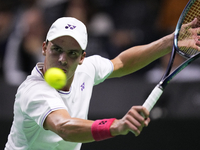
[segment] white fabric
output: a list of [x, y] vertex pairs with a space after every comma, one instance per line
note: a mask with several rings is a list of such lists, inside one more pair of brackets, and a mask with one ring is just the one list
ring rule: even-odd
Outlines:
[[50, 41], [51, 41], [59, 37], [64, 36], [70, 36], [74, 38], [79, 44], [83, 51], [84, 49], [85, 51], [87, 44], [87, 30], [85, 25], [80, 21], [74, 18], [70, 17], [63, 17], [58, 19], [52, 24], [52, 25], [49, 30], [47, 34], [47, 35], [46, 39]]
[[90, 100], [92, 92], [93, 86], [102, 82], [108, 77], [113, 70], [113, 66], [110, 60], [103, 58], [99, 56], [92, 56], [85, 59], [82, 65], [78, 66], [78, 67], [75, 73], [74, 79], [69, 92], [62, 91], [58, 91], [51, 87], [44, 81], [43, 76], [39, 69], [42, 69], [43, 64], [39, 62], [33, 70], [31, 75], [22, 83], [18, 89], [14, 106], [14, 120], [12, 126], [11, 131], [9, 135], [5, 150], [71, 150], [79, 150], [81, 146], [81, 143], [66, 142], [63, 139], [53, 132], [45, 130], [43, 127], [44, 120], [48, 114], [55, 110], [62, 109], [66, 109], [72, 117], [87, 119], [88, 112]]

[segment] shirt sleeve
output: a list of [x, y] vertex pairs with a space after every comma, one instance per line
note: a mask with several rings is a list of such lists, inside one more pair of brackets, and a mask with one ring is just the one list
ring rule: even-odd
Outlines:
[[102, 56], [95, 55], [93, 56], [91, 56], [87, 58], [87, 63], [89, 63], [93, 66], [92, 67], [90, 67], [94, 69], [95, 70], [90, 72], [93, 73], [94, 73], [94, 85], [96, 85], [102, 82], [113, 72], [113, 68], [114, 68], [112, 63], [109, 59], [101, 57]]
[[45, 120], [48, 115], [49, 114], [53, 111], [60, 109], [67, 109], [65, 105], [57, 91], [46, 84], [44, 81], [39, 84], [33, 85], [31, 83], [30, 87], [24, 94], [23, 92], [24, 96], [20, 99], [21, 107], [21, 109], [23, 113], [23, 114], [27, 115], [27, 119], [29, 119], [29, 118], [33, 120], [39, 125], [42, 127]]

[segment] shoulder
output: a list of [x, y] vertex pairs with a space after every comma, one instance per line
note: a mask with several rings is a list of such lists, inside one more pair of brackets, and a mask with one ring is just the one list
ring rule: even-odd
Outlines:
[[108, 59], [100, 56], [98, 55], [94, 55], [92, 56], [86, 57], [81, 65], [78, 66], [77, 73], [78, 71], [89, 72], [98, 72], [98, 71], [106, 69], [106, 70], [110, 70], [112, 73], [113, 69], [113, 65], [111, 61], [111, 60]]
[[25, 103], [29, 101], [30, 100], [37, 99], [39, 98], [40, 100], [43, 96], [44, 97], [50, 93], [54, 95], [56, 95], [56, 90], [48, 85], [45, 81], [42, 75], [38, 74], [31, 74], [31, 75], [27, 77], [27, 78], [19, 87], [17, 91], [17, 92], [16, 96], [20, 98], [20, 101], [23, 101]]
[[108, 59], [100, 56], [98, 55], [94, 55], [92, 56], [86, 57], [84, 61], [83, 60], [83, 64], [78, 66], [76, 73], [78, 73], [83, 72], [89, 76], [93, 79], [94, 79], [94, 83], [97, 84], [104, 81], [112, 72], [113, 70], [113, 66], [112, 62]]
[[99, 55], [94, 55], [86, 57], [84, 61], [86, 60], [87, 61], [94, 61], [92, 62], [101, 61], [111, 61], [107, 58], [103, 57]]
[[84, 61], [83, 62], [83, 66], [89, 66], [90, 64], [91, 68], [93, 66], [95, 68], [101, 67], [105, 65], [108, 67], [113, 67], [111, 60], [108, 59], [100, 56], [98, 55], [94, 55], [92, 56], [86, 57]]

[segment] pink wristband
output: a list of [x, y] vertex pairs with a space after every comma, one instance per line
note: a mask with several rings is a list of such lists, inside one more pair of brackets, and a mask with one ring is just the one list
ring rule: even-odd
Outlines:
[[111, 138], [113, 137], [110, 132], [110, 126], [111, 126], [113, 122], [116, 118], [110, 118], [112, 119], [108, 119], [98, 120], [94, 121], [91, 128], [92, 134], [93, 137], [95, 141], [100, 141], [106, 139]]

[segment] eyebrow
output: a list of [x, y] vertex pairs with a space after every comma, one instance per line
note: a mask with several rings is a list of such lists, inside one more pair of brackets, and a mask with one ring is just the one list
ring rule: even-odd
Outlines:
[[63, 48], [61, 47], [56, 44], [52, 43], [52, 46], [58, 47], [59, 48]]
[[[62, 47], [58, 46], [58, 45], [51, 42], [52, 44], [51, 48], [52, 47], [55, 46], [59, 48], [64, 49]], [[79, 49], [72, 49], [68, 51], [77, 51], [78, 53]], [[82, 55], [84, 51], [85, 50], [81, 50]]]
[[[63, 48], [57, 45], [52, 43], [52, 46], [50, 47], [57, 47], [62, 49], [63, 51]], [[67, 51], [74, 51], [78, 52], [80, 51], [77, 49], [70, 49]], [[81, 50], [80, 53], [82, 53], [83, 55], [84, 51], [85, 50]]]

